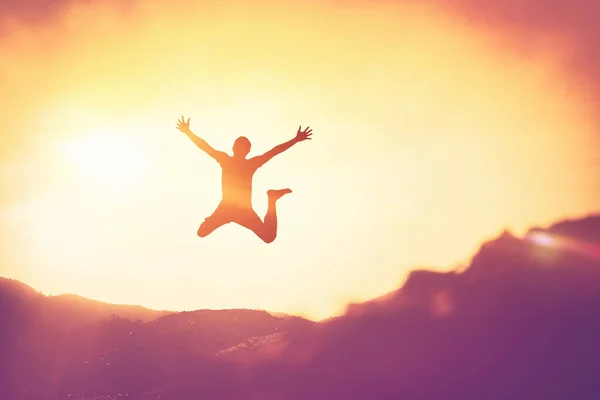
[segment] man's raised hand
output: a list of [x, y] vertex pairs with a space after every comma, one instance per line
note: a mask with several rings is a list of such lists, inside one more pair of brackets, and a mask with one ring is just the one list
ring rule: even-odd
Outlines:
[[301, 141], [307, 140], [311, 140], [310, 136], [312, 136], [312, 128], [311, 130], [308, 126], [304, 131], [301, 130], [301, 126], [300, 125], [296, 136], [296, 140]]
[[190, 127], [189, 126], [190, 122], [190, 118], [188, 118], [187, 123], [182, 115], [181, 119], [178, 120], [176, 128], [182, 132], [185, 133], [191, 133]]

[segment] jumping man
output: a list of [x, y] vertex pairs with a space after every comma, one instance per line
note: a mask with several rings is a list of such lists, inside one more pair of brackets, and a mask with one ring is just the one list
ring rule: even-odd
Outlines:
[[286, 194], [291, 193], [291, 189], [267, 190], [268, 200], [268, 209], [263, 222], [253, 209], [252, 204], [252, 181], [255, 171], [275, 156], [290, 148], [295, 144], [305, 140], [311, 140], [312, 130], [308, 127], [302, 131], [300, 126], [295, 138], [277, 146], [262, 155], [247, 159], [252, 143], [245, 137], [240, 137], [234, 141], [232, 157], [221, 151], [217, 151], [204, 140], [192, 133], [189, 126], [190, 118], [186, 121], [183, 116], [177, 123], [177, 129], [184, 133], [202, 150], [218, 162], [222, 169], [222, 198], [217, 208], [200, 226], [197, 233], [201, 237], [205, 237], [222, 225], [234, 222], [251, 230], [266, 243], [270, 243], [275, 240], [277, 233], [276, 201]]

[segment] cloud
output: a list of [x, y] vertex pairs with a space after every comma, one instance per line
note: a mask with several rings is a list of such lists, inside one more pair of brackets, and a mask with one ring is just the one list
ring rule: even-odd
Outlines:
[[597, 22], [600, 11], [600, 3], [594, 0], [561, 1], [550, 3], [544, 0], [525, 1], [521, 0], [459, 0], [450, 2], [435, 0], [428, 0], [433, 4], [449, 7], [461, 17], [465, 23], [487, 30], [496, 30], [500, 34], [505, 34], [511, 38], [510, 46], [528, 51], [535, 51], [540, 38], [545, 38], [547, 45], [557, 47], [566, 46], [563, 50], [567, 55], [566, 66], [574, 76], [580, 76], [582, 80], [579, 86], [579, 90], [600, 101], [600, 49], [597, 45], [597, 39], [600, 35], [600, 26]]
[[31, 24], [43, 24], [53, 19], [60, 11], [65, 9], [70, 3], [68, 0], [29, 0], [25, 1], [17, 0], [5, 0], [0, 3], [0, 33], [2, 33], [3, 28], [6, 29], [7, 25], [15, 22]]

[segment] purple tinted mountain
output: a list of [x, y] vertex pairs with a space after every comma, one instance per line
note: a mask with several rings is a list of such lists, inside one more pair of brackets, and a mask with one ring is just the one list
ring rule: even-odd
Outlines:
[[[384, 399], [407, 398], [450, 399], [562, 399], [569, 398], [592, 399], [600, 396], [600, 384], [596, 378], [600, 370], [600, 256], [580, 255], [576, 245], [567, 248], [543, 246], [505, 233], [483, 245], [463, 273], [412, 272], [403, 287], [380, 300], [351, 308], [346, 317], [333, 320], [322, 326], [318, 341], [288, 344], [288, 351], [297, 346], [296, 353], [314, 354], [309, 361], [292, 372], [298, 378], [281, 388], [285, 399], [316, 398], [373, 398]], [[555, 224], [548, 230], [548, 234], [559, 234], [585, 247], [592, 243], [599, 243], [600, 217], [592, 217]]]

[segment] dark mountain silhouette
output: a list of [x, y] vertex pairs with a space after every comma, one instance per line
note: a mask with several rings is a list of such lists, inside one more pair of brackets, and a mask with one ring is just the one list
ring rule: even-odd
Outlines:
[[88, 299], [73, 294], [54, 296], [47, 296], [16, 280], [0, 278], [0, 393], [11, 390], [21, 382], [35, 381], [41, 382], [49, 377], [47, 368], [54, 369], [57, 362], [64, 363], [63, 357], [70, 353], [62, 347], [76, 344], [80, 334], [88, 335], [95, 331], [94, 325], [109, 320], [114, 316], [141, 321], [149, 321], [171, 313], [166, 311], [156, 311], [137, 306], [110, 304]]
[[[311, 360], [293, 371], [295, 378], [279, 388], [280, 398], [293, 399], [307, 398], [450, 399], [592, 399], [600, 397], [600, 345], [600, 255], [596, 258], [575, 251], [545, 248], [505, 232], [497, 238], [484, 244], [472, 260], [468, 269], [461, 273], [439, 273], [419, 270], [411, 273], [403, 287], [380, 301], [350, 307], [346, 316], [329, 322], [322, 326], [318, 341], [288, 345], [287, 351], [295, 347], [304, 348], [301, 352], [314, 354]], [[561, 222], [550, 227], [547, 232], [578, 239], [582, 248], [600, 243], [600, 217], [590, 217], [582, 220]]]
[[[116, 317], [66, 329], [44, 320], [36, 307], [26, 308], [4, 302], [8, 296], [4, 293], [0, 326], [3, 335], [2, 382], [6, 399], [142, 398], [147, 399], [462, 399], [600, 399], [600, 251], [600, 215], [532, 229], [529, 234], [544, 232], [557, 238], [551, 246], [505, 232], [482, 245], [465, 270], [443, 273], [421, 270], [413, 271], [399, 290], [369, 302], [349, 306], [346, 315], [318, 323], [292, 317], [281, 318], [262, 311], [245, 310], [199, 311], [170, 314], [147, 322]], [[32, 290], [13, 282], [9, 291], [0, 285], [0, 292], [21, 293], [26, 297], [39, 298]]]
[[70, 393], [93, 397], [97, 394], [116, 393], [126, 389], [143, 391], [159, 383], [164, 387], [175, 378], [196, 382], [190, 372], [227, 365], [233, 360], [240, 361], [244, 357], [244, 343], [262, 343], [266, 339], [283, 336], [292, 328], [299, 326], [313, 326], [313, 322], [291, 316], [275, 317], [265, 311], [245, 310], [204, 310], [176, 313], [150, 310], [137, 306], [108, 304], [74, 295], [46, 296], [15, 280], [0, 278], [0, 344], [0, 399], [41, 399], [61, 397], [69, 398]]

